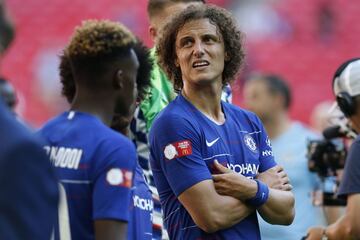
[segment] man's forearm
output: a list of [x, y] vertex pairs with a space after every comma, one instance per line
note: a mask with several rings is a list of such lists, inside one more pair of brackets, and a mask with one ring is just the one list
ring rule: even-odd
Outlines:
[[295, 202], [294, 197], [291, 191], [284, 191], [270, 188], [269, 195], [267, 202], [258, 209], [259, 212], [263, 219], [269, 223], [273, 224], [286, 225], [290, 225], [293, 220], [295, 215], [294, 208], [294, 204]]
[[225, 229], [230, 227], [236, 224], [241, 221], [252, 213], [253, 213], [255, 209], [239, 200], [229, 196], [221, 196], [222, 200], [218, 207], [214, 207], [215, 213], [214, 217], [218, 220], [217, 226], [218, 225], [217, 230]]
[[360, 202], [360, 194], [353, 194], [348, 197], [348, 201], [345, 215], [339, 219], [335, 223], [331, 225], [326, 228], [326, 233], [330, 240], [335, 239], [342, 239], [347, 240], [360, 239], [360, 220], [359, 216]]
[[178, 197], [180, 201], [189, 213], [196, 224], [203, 230], [207, 232], [213, 232], [233, 226], [242, 220], [254, 211], [253, 208], [248, 206], [241, 201], [230, 196], [221, 195], [216, 192], [214, 186], [213, 181], [209, 180], [205, 180], [191, 187], [185, 191]]

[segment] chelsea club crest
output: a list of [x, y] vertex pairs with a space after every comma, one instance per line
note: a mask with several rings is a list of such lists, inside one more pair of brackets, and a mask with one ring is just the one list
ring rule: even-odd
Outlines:
[[257, 148], [255, 141], [252, 137], [251, 135], [247, 134], [244, 137], [244, 142], [245, 144], [251, 151], [256, 152]]

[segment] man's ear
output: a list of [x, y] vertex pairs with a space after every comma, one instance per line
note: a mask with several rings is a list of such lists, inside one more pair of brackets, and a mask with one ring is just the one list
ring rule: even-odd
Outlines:
[[175, 59], [175, 65], [176, 67], [180, 67], [180, 66], [177, 56]]
[[149, 32], [150, 36], [154, 43], [156, 41], [157, 33], [157, 31], [155, 27], [151, 26], [149, 28]]
[[115, 89], [119, 89], [123, 88], [123, 71], [124, 70], [121, 69], [117, 70], [117, 71], [115, 75], [113, 83], [115, 88]]

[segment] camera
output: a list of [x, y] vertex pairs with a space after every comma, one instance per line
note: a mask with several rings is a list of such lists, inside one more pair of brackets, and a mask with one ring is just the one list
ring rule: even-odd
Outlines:
[[336, 195], [337, 189], [339, 185], [338, 171], [344, 168], [347, 151], [346, 144], [347, 132], [342, 130], [339, 126], [334, 126], [324, 130], [323, 135], [325, 139], [317, 140], [312, 140], [308, 142], [307, 149], [308, 168], [312, 172], [316, 172], [322, 181], [323, 205], [328, 206], [342, 206], [346, 205], [346, 200], [337, 198]]

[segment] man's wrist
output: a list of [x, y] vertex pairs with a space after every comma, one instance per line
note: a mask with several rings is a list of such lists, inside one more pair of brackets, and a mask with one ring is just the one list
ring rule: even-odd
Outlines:
[[247, 200], [246, 203], [257, 208], [264, 204], [268, 199], [269, 195], [269, 189], [267, 185], [259, 180], [255, 179], [255, 181], [257, 184], [257, 192], [255, 196], [254, 197]]
[[258, 183], [254, 180], [250, 180], [249, 178], [250, 182], [249, 183], [250, 191], [247, 191], [248, 193], [245, 199], [250, 199], [255, 197], [258, 191]]

